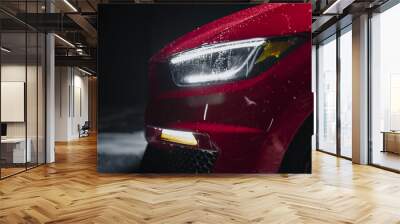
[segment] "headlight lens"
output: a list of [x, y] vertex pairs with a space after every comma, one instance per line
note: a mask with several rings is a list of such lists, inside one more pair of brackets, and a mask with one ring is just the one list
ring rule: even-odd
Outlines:
[[212, 84], [247, 78], [248, 76], [252, 75], [253, 67], [264, 64], [270, 64], [277, 60], [293, 46], [298, 42], [298, 38], [294, 37], [289, 37], [285, 38], [276, 38], [272, 39], [262, 38], [256, 38], [238, 41], [229, 42], [203, 46], [195, 49], [179, 53], [170, 58], [169, 63], [169, 67], [175, 84], [179, 86], [194, 86]]

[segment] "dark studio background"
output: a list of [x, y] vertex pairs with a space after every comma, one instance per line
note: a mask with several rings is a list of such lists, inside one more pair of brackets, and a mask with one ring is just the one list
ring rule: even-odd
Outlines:
[[98, 19], [98, 38], [99, 108], [98, 163], [98, 170], [102, 172], [134, 172], [138, 170], [146, 145], [143, 134], [144, 120], [144, 114], [147, 98], [147, 77], [148, 61], [151, 56], [173, 40], [198, 27], [214, 20], [251, 6], [250, 4], [204, 4], [192, 5], [150, 4], [130, 4], [126, 5], [117, 4], [113, 5], [100, 5]]

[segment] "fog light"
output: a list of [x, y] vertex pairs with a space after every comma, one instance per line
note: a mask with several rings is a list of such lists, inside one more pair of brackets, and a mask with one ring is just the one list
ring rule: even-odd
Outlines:
[[209, 135], [206, 133], [200, 133], [191, 131], [186, 129], [187, 130], [166, 129], [159, 127], [152, 126], [146, 125], [146, 139], [148, 143], [161, 148], [169, 147], [172, 145], [178, 145], [185, 146], [185, 148], [190, 149], [216, 150], [217, 150], [216, 146], [212, 144]]
[[176, 143], [193, 146], [197, 146], [199, 144], [198, 143], [195, 137], [192, 132], [180, 131], [165, 129], [163, 129], [161, 133], [160, 139], [166, 141]]

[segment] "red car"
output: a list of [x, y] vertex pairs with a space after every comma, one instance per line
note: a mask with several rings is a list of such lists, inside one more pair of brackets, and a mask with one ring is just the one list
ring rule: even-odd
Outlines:
[[150, 172], [209, 172], [242, 173], [310, 172], [313, 99], [311, 88], [311, 4], [284, 4], [261, 4], [224, 17], [202, 26], [170, 43], [151, 58], [149, 71], [150, 99], [147, 107], [145, 121], [148, 146], [143, 162], [145, 167], [151, 167]]

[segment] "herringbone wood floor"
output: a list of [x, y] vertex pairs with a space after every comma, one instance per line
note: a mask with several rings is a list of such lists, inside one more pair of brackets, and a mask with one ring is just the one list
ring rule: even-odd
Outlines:
[[100, 174], [96, 172], [96, 143], [93, 137], [79, 141], [57, 145], [57, 163], [40, 167], [7, 179], [0, 181], [0, 223], [173, 223], [375, 223], [400, 223], [400, 175], [371, 167], [354, 165], [348, 161], [317, 152], [313, 153], [313, 175], [223, 175], [201, 176], [178, 176], [127, 174]]

